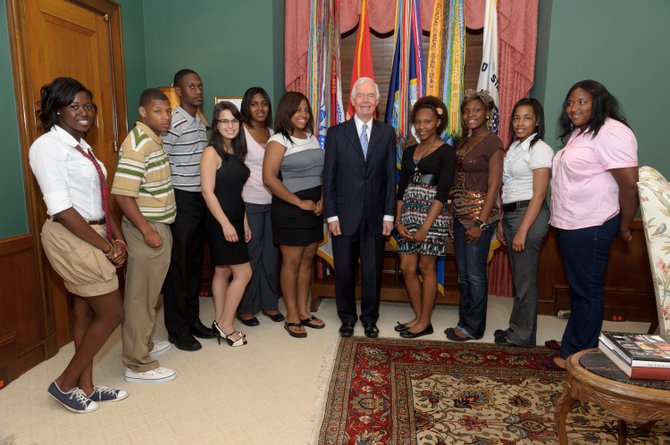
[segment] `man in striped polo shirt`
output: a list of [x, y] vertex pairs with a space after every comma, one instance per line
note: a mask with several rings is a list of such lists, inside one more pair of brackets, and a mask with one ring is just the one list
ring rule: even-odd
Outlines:
[[201, 344], [193, 337], [206, 338], [214, 338], [214, 332], [202, 324], [199, 317], [199, 281], [206, 236], [205, 222], [206, 206], [201, 194], [200, 173], [200, 160], [203, 149], [208, 145], [205, 123], [197, 116], [198, 107], [202, 105], [203, 97], [203, 84], [198, 74], [189, 69], [182, 69], [175, 74], [173, 84], [181, 103], [173, 112], [171, 128], [164, 137], [164, 148], [169, 157], [178, 213], [175, 223], [171, 226], [173, 238], [172, 260], [163, 289], [165, 324], [171, 341], [180, 350], [191, 351], [201, 349]]
[[123, 326], [123, 361], [126, 368], [125, 379], [130, 382], [167, 382], [176, 379], [176, 371], [160, 367], [154, 355], [166, 351], [171, 346], [169, 342], [153, 342], [152, 335], [154, 327], [157, 303], [163, 281], [169, 268], [172, 245], [172, 237], [169, 225], [175, 220], [176, 208], [173, 188], [167, 155], [164, 151], [160, 134], [169, 129], [171, 118], [171, 108], [168, 98], [159, 89], [151, 88], [143, 92], [140, 99], [139, 120], [123, 142], [111, 192], [115, 197], [123, 213], [122, 228], [128, 247], [124, 303], [125, 315]]

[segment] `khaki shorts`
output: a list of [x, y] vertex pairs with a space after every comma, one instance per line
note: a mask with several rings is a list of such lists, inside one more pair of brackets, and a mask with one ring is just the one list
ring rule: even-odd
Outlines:
[[[83, 297], [97, 296], [110, 293], [118, 289], [118, 279], [115, 266], [108, 260], [102, 251], [76, 236], [58, 222], [48, 219], [42, 228], [41, 235], [42, 244], [46, 255], [53, 269], [63, 278], [66, 289], [73, 294]], [[90, 226], [104, 237], [106, 229], [104, 225]]]

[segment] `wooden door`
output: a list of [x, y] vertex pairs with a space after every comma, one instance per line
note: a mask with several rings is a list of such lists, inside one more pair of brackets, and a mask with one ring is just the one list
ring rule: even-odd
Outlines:
[[83, 83], [93, 94], [93, 100], [98, 106], [96, 123], [86, 136], [96, 155], [106, 166], [109, 178], [113, 177], [117, 162], [117, 149], [127, 132], [125, 89], [119, 4], [106, 0], [8, 0], [7, 5], [18, 112], [25, 183], [27, 194], [30, 227], [39, 261], [39, 274], [42, 280], [44, 337], [48, 356], [60, 346], [70, 341], [69, 304], [62, 280], [50, 267], [42, 252], [39, 235], [46, 216], [46, 209], [37, 183], [29, 168], [28, 151], [30, 145], [40, 134], [35, 113], [40, 97], [40, 88], [60, 76], [71, 76]]

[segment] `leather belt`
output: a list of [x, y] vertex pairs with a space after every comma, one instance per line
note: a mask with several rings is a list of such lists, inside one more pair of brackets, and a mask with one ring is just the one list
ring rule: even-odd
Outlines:
[[[105, 225], [106, 223], [106, 219], [104, 216], [103, 218], [96, 220], [87, 221], [88, 224], [91, 225]], [[49, 217], [54, 221], [60, 223], [59, 218], [55, 217]]]
[[438, 176], [434, 174], [422, 174], [416, 175], [415, 173], [413, 180], [413, 182], [418, 184], [419, 183], [431, 186], [437, 185], [438, 181]]
[[524, 208], [528, 207], [530, 200], [525, 200], [523, 201], [518, 201], [513, 203], [505, 204], [502, 205], [502, 210], [505, 212], [511, 212]]

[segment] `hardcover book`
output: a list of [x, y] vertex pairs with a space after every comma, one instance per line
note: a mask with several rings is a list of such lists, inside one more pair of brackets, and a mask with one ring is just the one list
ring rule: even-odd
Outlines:
[[670, 343], [663, 337], [659, 335], [635, 334], [602, 331], [598, 340], [611, 350], [615, 351], [629, 366], [636, 367], [647, 367], [670, 368]]
[[599, 341], [599, 350], [606, 356], [622, 371], [630, 378], [635, 379], [662, 380], [670, 380], [670, 368], [654, 367], [632, 366], [624, 360], [620, 353], [612, 349], [602, 341]]

